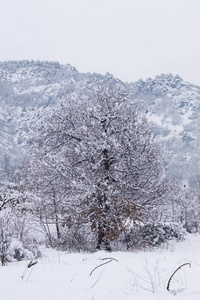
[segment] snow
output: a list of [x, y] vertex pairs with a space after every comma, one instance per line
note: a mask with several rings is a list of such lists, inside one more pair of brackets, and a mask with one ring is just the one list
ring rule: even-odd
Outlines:
[[[151, 113], [147, 114], [148, 121], [152, 123], [156, 124], [161, 127], [162, 127], [171, 131], [171, 137], [181, 133], [184, 131], [184, 125], [190, 122], [191, 121], [187, 118], [192, 114], [188, 114], [184, 119], [182, 123], [178, 124], [173, 124], [173, 121], [171, 117], [165, 118], [164, 115], [159, 116], [154, 114], [149, 114]], [[168, 138], [169, 140], [169, 135]]]
[[[177, 243], [173, 242], [162, 249], [148, 251], [144, 249], [137, 252], [114, 252], [110, 253], [102, 251], [94, 253], [69, 253], [58, 251], [51, 249], [43, 249], [43, 255], [33, 267], [27, 268], [29, 261], [15, 262], [10, 263], [6, 266], [0, 268], [0, 299], [5, 300], [34, 300], [38, 299], [47, 300], [64, 300], [68, 299], [73, 300], [128, 300], [132, 299], [143, 300], [148, 298], [148, 300], [173, 299], [189, 300], [199, 299], [200, 295], [200, 287], [199, 283], [200, 269], [200, 235], [188, 235], [187, 239], [183, 242]], [[174, 275], [170, 284], [170, 292], [166, 288], [169, 279], [172, 274], [178, 267], [185, 263], [191, 263], [191, 269], [188, 264], [184, 266]], [[109, 261], [110, 262], [101, 266], [97, 266]], [[110, 261], [109, 258], [114, 258], [115, 260]]]

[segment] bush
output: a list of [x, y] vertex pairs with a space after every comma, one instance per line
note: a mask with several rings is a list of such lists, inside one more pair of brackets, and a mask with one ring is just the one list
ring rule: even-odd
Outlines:
[[148, 223], [146, 224], [131, 228], [131, 229], [126, 236], [124, 240], [127, 246], [127, 250], [130, 249], [137, 249], [145, 247], [156, 247], [161, 245], [161, 244], [174, 239], [180, 241], [184, 239], [185, 231], [182, 227], [177, 224], [154, 224]]
[[39, 256], [39, 252], [38, 247], [38, 243], [32, 238], [26, 223], [26, 216], [24, 216], [18, 212], [16, 208], [15, 210], [8, 208], [0, 212], [0, 261], [3, 267], [7, 262], [15, 261], [19, 261], [25, 259], [33, 259]]

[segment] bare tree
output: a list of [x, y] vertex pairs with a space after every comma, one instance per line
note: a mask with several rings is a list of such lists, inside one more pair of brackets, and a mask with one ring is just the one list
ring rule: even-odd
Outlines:
[[47, 114], [45, 119], [38, 125], [38, 129], [34, 135], [32, 140], [34, 147], [27, 173], [28, 185], [30, 189], [40, 197], [44, 206], [48, 208], [48, 220], [51, 215], [57, 230], [57, 238], [61, 236], [60, 224], [69, 228], [75, 225], [77, 219], [96, 235], [96, 247], [110, 250], [110, 241], [117, 239], [126, 226], [128, 219], [134, 222], [143, 218], [144, 214], [153, 207], [164, 202], [167, 191], [165, 183], [165, 172], [166, 164], [160, 148], [155, 142], [146, 120], [137, 110], [134, 106], [127, 102], [122, 94], [109, 88], [96, 90], [91, 98], [74, 96], [62, 102], [52, 111]]

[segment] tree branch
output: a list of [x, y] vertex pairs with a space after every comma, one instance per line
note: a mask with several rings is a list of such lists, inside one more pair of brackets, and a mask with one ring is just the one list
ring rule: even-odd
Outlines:
[[191, 264], [189, 263], [185, 263], [183, 264], [176, 269], [173, 273], [169, 279], [167, 286], [167, 290], [169, 291], [170, 283], [172, 279], [176, 272], [184, 266], [187, 265], [189, 265], [191, 269]]

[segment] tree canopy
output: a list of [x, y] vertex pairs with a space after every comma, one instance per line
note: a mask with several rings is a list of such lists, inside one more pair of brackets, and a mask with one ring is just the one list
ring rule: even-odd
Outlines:
[[146, 120], [136, 107], [126, 100], [122, 93], [113, 92], [112, 89], [98, 88], [91, 97], [73, 96], [63, 101], [54, 109], [46, 115], [45, 119], [41, 121], [32, 139], [34, 150], [31, 156], [27, 174], [28, 187], [37, 195], [36, 205], [41, 217], [48, 223], [56, 223], [57, 239], [62, 238], [63, 228], [72, 228], [79, 225], [81, 229], [86, 228], [86, 232], [91, 233], [95, 236], [96, 247], [110, 249], [109, 242], [118, 238], [127, 225], [127, 221], [134, 222], [144, 220], [148, 211], [157, 205], [163, 203], [167, 191], [165, 177], [165, 171], [166, 163], [159, 146], [155, 142]]

